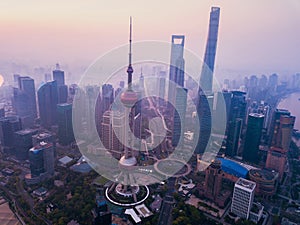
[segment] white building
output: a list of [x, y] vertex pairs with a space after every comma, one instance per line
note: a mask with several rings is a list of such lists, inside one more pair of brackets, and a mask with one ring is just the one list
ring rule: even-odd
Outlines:
[[240, 179], [235, 183], [231, 208], [231, 212], [242, 218], [248, 219], [249, 217], [250, 211], [252, 207], [254, 197], [254, 193], [256, 185], [256, 183], [242, 178], [238, 178]]

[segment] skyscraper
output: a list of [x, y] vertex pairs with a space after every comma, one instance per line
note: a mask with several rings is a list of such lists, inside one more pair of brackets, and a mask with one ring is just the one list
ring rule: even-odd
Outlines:
[[[291, 140], [292, 133], [295, 121], [295, 117], [294, 116], [286, 115], [280, 115], [280, 119], [275, 121], [275, 125], [273, 135], [271, 146], [268, 152], [266, 163], [266, 168], [273, 169], [271, 170], [276, 170], [279, 174], [279, 178], [280, 182], [282, 180], [285, 169], [287, 158], [287, 152], [288, 152]], [[275, 112], [275, 116], [277, 114], [278, 116], [278, 112]]]
[[233, 157], [237, 155], [238, 155], [238, 151], [240, 138], [242, 125], [242, 119], [238, 118], [237, 117], [234, 121], [230, 121], [229, 123], [229, 127], [227, 135], [226, 148], [226, 155], [229, 156]]
[[200, 124], [200, 128], [199, 137], [196, 149], [197, 153], [203, 153], [207, 146], [210, 137], [212, 121], [211, 122], [212, 113], [211, 111], [213, 103], [213, 95], [212, 90], [213, 78], [213, 74], [215, 62], [215, 56], [216, 52], [219, 22], [220, 8], [216, 7], [211, 8], [210, 16], [209, 29], [207, 42], [204, 59], [204, 64], [202, 65], [202, 69], [200, 77], [200, 84], [198, 92], [197, 113], [199, 118]]
[[72, 122], [72, 104], [64, 103], [62, 104], [58, 104], [57, 107], [57, 115], [58, 129], [58, 133], [59, 143], [64, 146], [67, 145], [71, 144], [74, 140], [74, 136]]
[[226, 155], [233, 157], [234, 156], [238, 155], [239, 142], [242, 128], [244, 123], [245, 123], [246, 107], [247, 103], [245, 98], [246, 94], [245, 92], [236, 91], [232, 91], [231, 94], [232, 94], [229, 113], [228, 115], [227, 132], [226, 151]]
[[252, 206], [254, 198], [256, 183], [242, 178], [238, 178], [240, 179], [235, 183], [232, 201], [231, 208], [231, 212], [242, 218], [248, 219]]
[[125, 128], [124, 119], [125, 121], [124, 114], [122, 113], [117, 111], [113, 111], [109, 110], [105, 112], [104, 112], [101, 126], [102, 128], [102, 132], [100, 137], [103, 144], [106, 149], [108, 149], [112, 156], [116, 158], [116, 159], [120, 159], [122, 155], [124, 146], [123, 145], [125, 142], [124, 136]]
[[211, 93], [212, 91], [213, 75], [215, 62], [215, 58], [217, 46], [218, 32], [219, 26], [220, 8], [218, 7], [212, 7], [211, 9], [208, 36], [207, 42], [204, 59], [204, 64], [203, 66], [201, 75], [200, 80], [201, 89], [206, 93]]
[[58, 95], [58, 103], [65, 103], [67, 102], [68, 94], [68, 87], [69, 86], [65, 85], [65, 78], [64, 71], [61, 70], [59, 64], [56, 64], [56, 68], [57, 69], [53, 70], [53, 80], [57, 81]]
[[41, 121], [41, 125], [45, 128], [50, 129], [52, 125], [56, 124], [57, 114], [58, 95], [57, 88], [57, 81], [52, 81], [44, 84], [39, 88], [37, 93], [38, 97], [39, 112]]
[[218, 174], [221, 174], [221, 163], [219, 160], [215, 160], [206, 170], [205, 183], [205, 196], [209, 199], [214, 201], [218, 196], [222, 188], [222, 181], [223, 177]]
[[196, 150], [197, 153], [204, 153], [210, 138], [212, 125], [211, 116], [212, 118], [212, 113], [211, 111], [213, 103], [213, 95], [208, 95], [200, 94], [198, 100], [197, 108], [197, 112], [200, 124], [199, 136], [197, 145]]
[[184, 68], [185, 64], [183, 56], [184, 50], [184, 43], [185, 37], [182, 35], [172, 35], [171, 57], [170, 61], [169, 80], [168, 100], [171, 104], [175, 104], [176, 85], [177, 86], [184, 87]]
[[36, 145], [32, 148], [29, 151], [29, 157], [31, 174], [34, 178], [34, 176], [47, 175], [52, 175], [54, 172], [54, 152], [53, 143], [41, 142], [40, 143]]
[[[158, 79], [158, 89], [159, 87], [158, 94], [159, 98], [164, 99], [165, 99], [165, 95], [166, 83], [166, 71], [160, 71]], [[160, 100], [159, 102], [161, 102]]]
[[284, 109], [276, 109], [273, 113], [269, 129], [268, 128], [269, 138], [269, 143], [270, 145], [274, 145], [276, 144], [277, 136], [276, 134], [279, 128], [280, 124], [280, 120], [281, 116], [290, 116], [291, 114], [288, 110]]
[[22, 129], [21, 123], [19, 117], [15, 116], [11, 116], [9, 117], [4, 117], [0, 118], [0, 137], [1, 145], [2, 147], [10, 149], [14, 147], [14, 133]]
[[53, 80], [57, 81], [57, 86], [60, 86], [65, 85], [65, 81], [64, 70], [63, 72], [60, 68], [60, 66], [57, 62], [56, 67], [56, 68], [57, 69], [53, 70]]
[[22, 76], [18, 76], [18, 88], [14, 88], [14, 94], [13, 101], [14, 107], [18, 116], [19, 116], [22, 122], [23, 128], [25, 128], [33, 126], [34, 120], [37, 116], [36, 94], [34, 80], [31, 78], [27, 76], [26, 77]]
[[185, 121], [187, 102], [187, 94], [188, 90], [184, 88], [177, 87], [176, 89], [175, 106], [176, 109], [174, 115], [173, 130], [172, 141], [172, 145], [175, 146], [183, 144], [184, 137], [183, 139], [184, 133]]
[[258, 157], [259, 146], [261, 138], [263, 126], [264, 119], [264, 115], [255, 113], [251, 113], [250, 115], [249, 113], [247, 128], [244, 145], [243, 154], [243, 159], [246, 161], [254, 163], [258, 163], [259, 158]]
[[36, 134], [37, 132], [37, 130], [29, 129], [24, 129], [26, 130], [21, 130], [14, 133], [14, 142], [15, 154], [17, 159], [24, 160], [28, 159], [28, 153], [29, 149], [33, 147], [32, 138], [32, 136]]
[[102, 100], [101, 109], [103, 113], [108, 110], [110, 110], [111, 105], [114, 101], [114, 89], [112, 85], [110, 84], [106, 84], [102, 85]]

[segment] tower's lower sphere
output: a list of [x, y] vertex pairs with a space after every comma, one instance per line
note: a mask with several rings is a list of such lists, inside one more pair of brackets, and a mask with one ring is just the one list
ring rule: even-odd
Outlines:
[[126, 90], [128, 91], [123, 92], [120, 97], [122, 103], [125, 107], [129, 107], [130, 108], [138, 101], [138, 97], [137, 93], [131, 90]]

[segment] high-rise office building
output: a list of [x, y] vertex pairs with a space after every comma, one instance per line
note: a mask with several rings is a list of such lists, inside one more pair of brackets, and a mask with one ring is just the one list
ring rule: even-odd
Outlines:
[[246, 115], [246, 104], [247, 106], [246, 98], [246, 94], [245, 92], [237, 91], [231, 91], [232, 95], [229, 112], [228, 121], [234, 121], [238, 118], [243, 120], [243, 124], [245, 123]]
[[0, 118], [0, 137], [1, 145], [2, 147], [10, 149], [14, 147], [15, 142], [14, 141], [14, 133], [22, 129], [20, 118], [16, 116], [12, 116], [8, 117], [4, 117]]
[[35, 146], [39, 144], [41, 142], [52, 143], [54, 150], [54, 154], [56, 157], [56, 136], [51, 133], [43, 131], [44, 132], [41, 132], [32, 136], [32, 145]]
[[184, 45], [185, 37], [182, 35], [172, 35], [171, 56], [170, 62], [169, 79], [168, 101], [172, 104], [174, 105], [175, 103], [176, 86], [184, 87], [184, 70], [185, 62], [183, 57], [184, 51]]
[[172, 145], [175, 146], [182, 145], [184, 140], [183, 134], [184, 136], [185, 121], [187, 102], [187, 94], [188, 90], [185, 88], [178, 87], [176, 88], [175, 107], [176, 109], [174, 113], [173, 131], [172, 140]]
[[52, 175], [54, 172], [54, 152], [53, 143], [41, 142], [39, 143], [29, 150], [29, 157], [31, 174], [34, 178], [35, 177], [42, 175]]
[[109, 110], [104, 113], [102, 123], [101, 125], [102, 129], [102, 134], [100, 137], [102, 142], [104, 146], [116, 159], [120, 159], [122, 155], [124, 147], [123, 145], [125, 142], [124, 136], [125, 128], [124, 119], [125, 121], [124, 115], [125, 114], [117, 111], [111, 111]]
[[264, 115], [255, 113], [251, 113], [248, 117], [248, 121], [245, 139], [243, 153], [243, 159], [246, 161], [254, 163], [258, 163], [259, 158], [258, 155], [259, 148], [262, 132], [264, 119]]
[[58, 64], [56, 64], [56, 68], [57, 69], [53, 70], [53, 80], [57, 81], [57, 86], [60, 86], [65, 85], [65, 81], [64, 70], [63, 72], [60, 68], [60, 65]]
[[281, 138], [277, 132], [279, 131], [280, 125], [280, 120], [281, 116], [290, 116], [291, 114], [288, 110], [284, 109], [276, 109], [273, 113], [270, 125], [269, 132], [269, 143], [272, 147], [272, 145], [276, 145], [276, 142], [281, 141]]
[[13, 106], [17, 115], [19, 116], [22, 123], [24, 127], [29, 127], [33, 125], [33, 117], [30, 115], [29, 108], [27, 108], [28, 102], [28, 98], [27, 94], [22, 91], [18, 88], [14, 88], [13, 91]]
[[39, 112], [40, 116], [41, 124], [44, 128], [50, 129], [52, 125], [56, 124], [57, 120], [57, 112], [58, 96], [57, 85], [57, 81], [52, 81], [44, 84], [39, 88], [37, 93], [38, 97]]
[[13, 104], [16, 112], [19, 117], [20, 117], [22, 124], [24, 128], [32, 127], [34, 122], [34, 120], [37, 116], [36, 96], [34, 80], [30, 77], [18, 76], [17, 80], [18, 88], [14, 88]]
[[222, 188], [222, 176], [219, 176], [220, 173], [221, 175], [221, 163], [219, 160], [215, 160], [206, 170], [205, 183], [205, 196], [209, 199], [214, 201], [216, 199], [220, 192]]
[[258, 163], [259, 158], [258, 155], [259, 148], [262, 132], [264, 120], [264, 115], [256, 113], [250, 113], [248, 117], [248, 121], [246, 135], [244, 145], [243, 155], [243, 159], [249, 162], [256, 163]]
[[241, 132], [244, 122], [245, 124], [246, 106], [247, 105], [246, 98], [246, 93], [244, 92], [237, 91], [233, 91], [229, 93], [232, 93], [231, 97], [229, 110], [227, 128], [226, 150], [226, 155], [233, 157], [234, 156], [238, 155], [238, 151], [240, 144], [240, 140]]
[[62, 145], [67, 145], [71, 144], [74, 140], [74, 136], [72, 122], [72, 104], [64, 103], [62, 104], [58, 104], [57, 107], [57, 115], [58, 131], [58, 135], [59, 143]]
[[[280, 115], [280, 119], [275, 121], [275, 125], [270, 149], [269, 148], [266, 163], [266, 168], [268, 168], [277, 171], [279, 174], [279, 181], [281, 181], [284, 173], [287, 160], [287, 154], [290, 146], [292, 134], [293, 129], [295, 121], [295, 117], [294, 116], [286, 115]], [[275, 112], [275, 118], [277, 113], [278, 116], [278, 112], [279, 111]]]
[[32, 136], [32, 142], [33, 146], [35, 146], [39, 143], [42, 142], [53, 143], [54, 146], [55, 142], [55, 138], [53, 134], [46, 132], [43, 132], [36, 134]]
[[1, 104], [0, 105], [0, 118], [5, 117], [5, 104], [3, 103]]
[[108, 110], [109, 111], [104, 112], [101, 124], [101, 136], [100, 134], [101, 141], [106, 149], [111, 149], [111, 139], [112, 141], [111, 132], [112, 127], [111, 122], [111, 115], [112, 111]]
[[229, 121], [228, 126], [229, 128], [227, 133], [226, 148], [226, 155], [229, 156], [233, 157], [237, 155], [238, 155], [238, 151], [240, 143], [240, 139], [242, 126], [242, 122], [243, 120], [239, 118], [237, 118], [233, 121]]
[[219, 26], [220, 8], [218, 7], [212, 7], [211, 9], [208, 36], [205, 53], [204, 60], [204, 66], [203, 64], [200, 80], [201, 89], [206, 93], [212, 93], [213, 74], [215, 62], [215, 58], [217, 46], [218, 32]]
[[281, 115], [279, 120], [279, 124], [277, 124], [275, 125], [275, 129], [273, 135], [271, 146], [278, 147], [284, 149], [288, 151], [290, 146], [292, 135], [293, 130], [296, 118], [294, 116], [286, 115]]
[[257, 96], [258, 90], [258, 79], [256, 75], [252, 75], [249, 80], [248, 86], [246, 87], [247, 89], [247, 96], [251, 99], [256, 99], [260, 96]]
[[68, 99], [68, 86], [66, 85], [60, 85], [62, 86], [58, 86], [58, 103], [66, 103]]
[[200, 124], [199, 136], [197, 145], [196, 150], [197, 153], [204, 153], [209, 141], [211, 134], [212, 123], [211, 119], [212, 115], [212, 111], [211, 111], [213, 104], [213, 100], [214, 96], [212, 95], [208, 95], [200, 94], [198, 99], [197, 112]]
[[101, 109], [103, 113], [108, 110], [110, 110], [111, 105], [114, 101], [114, 89], [112, 85], [110, 84], [104, 84], [102, 87], [102, 102], [101, 107], [102, 107]]
[[24, 129], [26, 130], [22, 130], [15, 132], [14, 141], [15, 154], [17, 159], [24, 160], [28, 159], [28, 153], [29, 149], [33, 147], [32, 140], [32, 136], [36, 134], [37, 132], [37, 130], [29, 129]]
[[204, 60], [204, 64], [202, 65], [202, 69], [200, 77], [200, 86], [198, 92], [197, 112], [200, 124], [200, 128], [199, 137], [196, 150], [199, 153], [203, 153], [205, 150], [209, 141], [211, 130], [212, 123], [211, 118], [212, 118], [213, 94], [212, 92], [213, 76], [215, 62], [215, 58], [217, 45], [217, 41], [219, 24], [220, 8], [216, 7], [211, 7], [208, 36], [205, 53]]
[[242, 218], [248, 219], [252, 206], [254, 198], [256, 183], [242, 178], [238, 178], [240, 179], [235, 183], [232, 201], [231, 208], [231, 212]]
[[61, 70], [59, 64], [56, 64], [56, 68], [57, 69], [53, 70], [53, 80], [56, 81], [57, 81], [58, 95], [58, 103], [65, 103], [67, 102], [68, 94], [68, 87], [69, 86], [65, 85], [65, 76], [64, 71]]
[[[160, 71], [158, 79], [158, 86], [159, 90], [158, 91], [158, 97], [162, 99], [165, 99], [165, 95], [166, 83], [166, 71]], [[160, 100], [159, 102], [161, 102]]]
[[269, 76], [268, 87], [270, 92], [273, 93], [276, 91], [278, 83], [278, 76], [277, 74], [273, 74]]

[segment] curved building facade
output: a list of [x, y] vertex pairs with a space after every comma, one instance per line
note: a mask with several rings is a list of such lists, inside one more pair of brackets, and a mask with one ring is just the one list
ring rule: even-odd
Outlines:
[[251, 169], [249, 172], [249, 178], [250, 180], [255, 182], [256, 184], [256, 188], [255, 190], [256, 194], [261, 195], [265, 197], [271, 196], [275, 194], [277, 186], [278, 174], [278, 173], [274, 171], [255, 169]]

